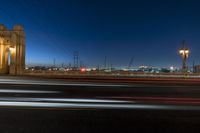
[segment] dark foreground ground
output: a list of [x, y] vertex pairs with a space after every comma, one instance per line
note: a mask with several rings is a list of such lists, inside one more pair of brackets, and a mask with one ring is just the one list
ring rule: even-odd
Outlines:
[[199, 132], [200, 125], [199, 121], [200, 119], [200, 115], [198, 111], [175, 111], [153, 110], [100, 110], [102, 109], [96, 110], [89, 109], [87, 110], [75, 110], [71, 109], [63, 110], [57, 110], [35, 109], [7, 109], [5, 108], [0, 110], [0, 132], [4, 133], [11, 133], [15, 132], [24, 133], [64, 133], [68, 132], [72, 133], [85, 133], [92, 132], [94, 133], [99, 132], [103, 133], [108, 132], [130, 133], [135, 132], [190, 132]]
[[135, 80], [131, 82], [127, 83], [122, 82], [119, 80], [113, 83], [108, 81], [104, 81], [108, 83], [91, 81], [89, 82], [71, 82], [65, 80], [29, 79], [23, 79], [7, 77], [0, 77], [0, 133], [68, 133], [86, 133], [90, 132], [94, 133], [99, 132], [103, 133], [108, 132], [118, 132], [122, 133], [129, 132], [192, 132], [200, 132], [200, 84], [198, 81], [172, 80], [163, 81], [157, 80], [150, 80], [146, 79], [138, 81]]

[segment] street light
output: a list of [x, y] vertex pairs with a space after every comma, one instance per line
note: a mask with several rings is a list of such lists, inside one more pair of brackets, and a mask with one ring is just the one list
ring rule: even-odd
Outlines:
[[12, 46], [10, 46], [9, 49], [10, 52], [12, 52], [16, 49]]
[[189, 49], [185, 47], [185, 41], [183, 41], [183, 47], [179, 49], [179, 53], [181, 56], [183, 60], [182, 61], [182, 70], [183, 72], [187, 72], [187, 66], [186, 62], [188, 57], [189, 57], [189, 53], [190, 53]]

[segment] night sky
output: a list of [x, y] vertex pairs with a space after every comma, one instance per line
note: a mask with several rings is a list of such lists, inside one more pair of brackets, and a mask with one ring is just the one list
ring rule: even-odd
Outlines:
[[200, 65], [200, 2], [192, 0], [123, 0], [52, 0], [1, 0], [0, 13], [0, 22], [11, 29], [13, 25], [20, 24], [25, 27], [26, 37], [26, 63], [29, 65], [52, 65], [54, 57], [57, 64], [73, 62], [73, 51], [79, 51], [80, 55], [80, 59], [86, 66], [92, 66], [103, 65], [105, 56], [107, 56], [108, 63], [114, 66], [127, 66], [132, 57], [134, 58], [133, 66], [143, 65], [167, 67], [170, 66], [181, 66], [181, 58], [178, 54], [178, 50], [181, 46], [182, 40], [186, 40], [187, 44], [191, 51], [189, 62], [191, 66], [193, 60]]

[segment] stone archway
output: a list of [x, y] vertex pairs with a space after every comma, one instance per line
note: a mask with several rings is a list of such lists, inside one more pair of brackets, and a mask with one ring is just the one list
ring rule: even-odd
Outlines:
[[[25, 68], [25, 35], [23, 27], [19, 25], [14, 26], [12, 30], [8, 30], [4, 25], [0, 24], [0, 74], [6, 74], [17, 75], [21, 75], [23, 72]], [[10, 63], [8, 63], [9, 59], [10, 57]]]

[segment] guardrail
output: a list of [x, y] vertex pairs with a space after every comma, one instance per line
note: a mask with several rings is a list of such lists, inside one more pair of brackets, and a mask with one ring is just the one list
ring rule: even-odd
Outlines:
[[29, 70], [25, 70], [24, 73], [25, 76], [38, 76], [55, 77], [63, 77], [78, 76], [82, 76], [82, 77], [86, 76], [93, 77], [98, 76], [115, 77], [150, 77], [157, 77], [166, 78], [164, 77], [170, 78], [168, 77], [175, 78], [200, 78], [200, 73], [184, 73], [184, 74], [179, 72], [167, 73], [153, 73], [137, 72], [119, 71], [106, 72], [104, 71], [91, 71], [87, 72], [75, 71], [57, 71], [39, 70], [33, 70], [35, 71]]

